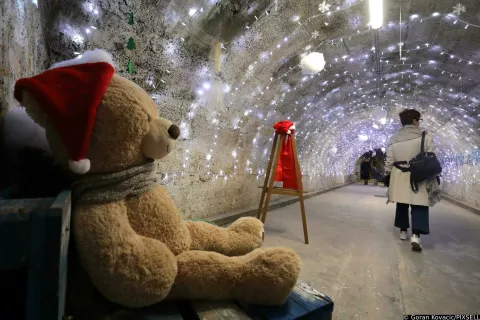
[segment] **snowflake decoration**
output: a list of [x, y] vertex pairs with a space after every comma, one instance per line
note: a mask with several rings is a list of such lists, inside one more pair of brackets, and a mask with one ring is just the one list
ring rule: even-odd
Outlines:
[[324, 0], [323, 3], [319, 4], [318, 10], [323, 13], [327, 12], [331, 9], [330, 8], [331, 5], [330, 5], [326, 3], [326, 0]]
[[411, 87], [411, 84], [409, 83], [408, 83], [404, 86], [408, 89], [412, 88]]
[[249, 79], [253, 77], [253, 72], [254, 66], [252, 65], [250, 65], [247, 70], [246, 74], [245, 75], [246, 78]]
[[255, 41], [261, 41], [263, 38], [261, 33], [260, 32], [256, 32], [258, 33], [255, 33], [254, 37], [253, 37]]
[[286, 83], [283, 82], [281, 86], [281, 90], [285, 92], [289, 92], [287, 91], [290, 90], [290, 85]]
[[[279, 95], [274, 95], [274, 97], [272, 103], [273, 104], [277, 105], [277, 102], [276, 101], [280, 100], [280, 99]], [[268, 117], [268, 114], [267, 115]]]
[[353, 81], [351, 79], [347, 77], [345, 80], [346, 83], [350, 83]]
[[457, 5], [453, 7], [454, 11], [452, 12], [458, 16], [460, 16], [462, 12], [466, 12], [466, 7], [463, 5], [459, 3]]
[[369, 77], [372, 77], [373, 75], [374, 74], [370, 71], [369, 71], [365, 74]]
[[312, 31], [312, 36], [310, 36], [314, 39], [317, 39], [319, 37], [319, 33], [316, 29], [313, 33]]
[[357, 79], [355, 79], [354, 82], [355, 85], [358, 85], [360, 81]]

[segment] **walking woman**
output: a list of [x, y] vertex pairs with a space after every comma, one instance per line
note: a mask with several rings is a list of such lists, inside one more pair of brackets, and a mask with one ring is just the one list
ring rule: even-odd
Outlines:
[[[403, 127], [394, 135], [392, 136], [388, 147], [385, 168], [386, 175], [390, 175], [388, 195], [388, 202], [395, 202], [396, 206], [395, 227], [400, 228], [400, 239], [404, 240], [408, 240], [409, 218], [409, 210], [411, 207], [412, 225], [412, 235], [411, 240], [412, 250], [417, 251], [421, 251], [420, 236], [429, 234], [429, 208], [430, 202], [427, 187], [427, 181], [419, 183], [417, 192], [413, 192], [410, 183], [410, 172], [404, 172], [398, 168], [398, 162], [409, 161], [420, 153], [421, 147], [422, 131], [419, 127], [421, 120], [421, 115], [416, 109], [408, 109], [403, 111], [399, 114], [400, 120]], [[435, 152], [432, 136], [427, 132], [425, 138], [425, 152]]]

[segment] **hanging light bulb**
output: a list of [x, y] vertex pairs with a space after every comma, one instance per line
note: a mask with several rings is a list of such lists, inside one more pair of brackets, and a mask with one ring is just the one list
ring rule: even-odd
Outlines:
[[383, 0], [369, 0], [370, 18], [370, 23], [372, 28], [375, 29], [379, 29], [383, 24]]

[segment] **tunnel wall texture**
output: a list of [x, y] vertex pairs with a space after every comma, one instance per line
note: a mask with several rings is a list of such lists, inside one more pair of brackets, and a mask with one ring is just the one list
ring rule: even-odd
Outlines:
[[0, 49], [0, 77], [1, 81], [0, 92], [0, 114], [4, 114], [5, 111], [16, 103], [13, 97], [13, 88], [16, 81], [22, 77], [31, 76], [43, 71], [47, 66], [47, 54], [46, 43], [43, 31], [42, 13], [36, 5], [30, 1], [19, 1], [8, 0], [4, 1], [0, 1], [0, 12], [1, 16], [0, 31], [1, 38]]
[[[219, 125], [215, 126], [211, 123], [210, 111], [215, 109], [216, 100], [210, 100], [197, 117], [188, 127], [182, 125], [183, 137], [177, 147], [177, 151], [159, 164], [159, 179], [169, 190], [176, 204], [185, 217], [200, 218], [258, 206], [264, 177], [259, 172], [265, 171], [272, 141], [267, 138], [265, 148], [254, 151], [261, 153], [263, 160], [252, 174], [244, 168], [234, 173], [233, 164], [244, 167], [246, 159], [251, 155], [239, 153], [236, 159], [232, 159], [232, 150], [238, 148], [240, 131]], [[44, 1], [37, 5], [35, 1], [23, 0], [8, 0], [0, 4], [2, 16], [2, 30], [1, 71], [3, 79], [0, 94], [2, 114], [10, 107], [18, 105], [13, 96], [13, 86], [18, 79], [38, 74], [57, 61], [71, 58], [72, 51], [81, 51], [69, 36], [75, 31], [62, 24], [62, 19], [69, 20], [72, 14], [82, 18], [85, 1], [67, 1], [62, 4], [66, 6], [62, 12], [55, 11], [63, 6], [60, 2]], [[126, 36], [130, 34], [129, 26], [123, 18], [134, 6], [116, 5], [111, 1], [103, 3], [105, 8], [112, 11], [105, 22], [111, 30], [119, 29], [119, 32], [112, 32], [117, 36], [109, 39], [107, 34], [101, 37], [92, 39], [89, 48], [100, 47], [113, 53], [117, 61], [122, 61], [123, 43]], [[157, 96], [161, 115], [180, 124], [186, 113], [187, 106], [193, 102], [189, 92], [178, 95], [174, 92], [161, 97]], [[304, 175], [304, 188], [308, 191], [314, 191], [339, 185], [351, 181], [351, 176], [333, 176], [314, 179]], [[139, 80], [152, 71], [148, 59], [154, 59], [154, 63], [163, 63], [154, 57], [159, 54], [158, 50], [149, 55], [135, 59], [137, 76], [129, 76], [148, 90], [148, 84]], [[213, 131], [218, 138], [215, 144], [218, 150], [212, 157], [210, 164], [216, 168], [216, 174], [210, 174], [202, 169], [205, 165], [205, 150], [210, 149]], [[152, 33], [136, 39], [138, 47], [142, 48], [142, 42], [162, 46], [172, 45]], [[191, 56], [184, 57], [200, 68], [208, 65], [208, 57], [203, 61], [194, 61], [197, 53], [193, 52]], [[182, 171], [182, 166], [186, 162], [190, 168], [189, 172]], [[273, 122], [268, 124], [266, 131], [273, 133]], [[285, 197], [273, 195], [272, 202], [278, 201]], [[120, 68], [126, 77], [125, 68]], [[155, 16], [149, 16], [151, 23]], [[45, 28], [52, 28], [45, 32]]]
[[[309, 94], [309, 86], [319, 87], [313, 76], [306, 77], [295, 69], [301, 53], [307, 50], [304, 44], [312, 40], [311, 32], [298, 32], [295, 41], [300, 45], [290, 46], [291, 39], [279, 39], [277, 35], [290, 34], [297, 22], [295, 12], [308, 11], [303, 2], [291, 1], [274, 2], [260, 1], [223, 1], [206, 1], [201, 9], [191, 1], [115, 0], [78, 1], [44, 0], [39, 2], [28, 0], [9, 0], [0, 4], [8, 24], [3, 25], [2, 40], [7, 50], [2, 50], [2, 65], [11, 69], [1, 92], [2, 109], [15, 104], [12, 98], [12, 87], [17, 78], [36, 74], [52, 63], [76, 57], [86, 50], [101, 48], [112, 53], [119, 73], [143, 87], [158, 104], [160, 115], [178, 124], [182, 132], [176, 151], [160, 162], [158, 169], [159, 179], [170, 191], [180, 211], [185, 217], [199, 218], [257, 206], [273, 138], [273, 123], [290, 117], [296, 122], [300, 157], [305, 188], [309, 192], [354, 181], [355, 159], [368, 149], [386, 146], [388, 135], [398, 130], [397, 115], [402, 106], [393, 105], [386, 116], [381, 111], [365, 108], [365, 101], [355, 97], [376, 94], [372, 91], [361, 92], [362, 82], [346, 71], [339, 75], [335, 69], [323, 77], [330, 79], [321, 83], [325, 95]], [[478, 171], [478, 161], [461, 163], [451, 158], [464, 150], [473, 153], [470, 146], [448, 138], [458, 133], [458, 127], [426, 119], [429, 128], [434, 130], [444, 163], [448, 165], [445, 175], [444, 191], [451, 196], [477, 206], [478, 182], [470, 177]], [[347, 0], [346, 5], [356, 7], [337, 20], [321, 23], [321, 37], [337, 39], [323, 49], [330, 63], [340, 49], [338, 35], [357, 34], [365, 14], [359, 1]], [[424, 113], [432, 112], [440, 106], [422, 100], [419, 94], [416, 99]], [[387, 134], [376, 134], [371, 127], [374, 122], [387, 117], [391, 121], [381, 124]], [[370, 49], [371, 40], [355, 43], [354, 38], [348, 51]], [[127, 50], [127, 40], [134, 38], [136, 50]], [[127, 62], [132, 61], [135, 72], [127, 72]], [[364, 60], [351, 66], [363, 69]], [[134, 13], [134, 24], [128, 24], [130, 13]], [[358, 140], [361, 135], [369, 135], [369, 141]], [[319, 4], [308, 3], [316, 11]], [[370, 71], [364, 74], [370, 79], [373, 75]], [[401, 75], [389, 74], [389, 80]], [[394, 27], [389, 27], [397, 40]], [[393, 88], [386, 95], [395, 95]], [[354, 30], [343, 30], [347, 25]], [[289, 73], [289, 79], [280, 77]], [[410, 71], [409, 77], [418, 75]], [[424, 80], [415, 80], [419, 85]], [[332, 101], [341, 101], [334, 106]]]
[[456, 166], [454, 170], [450, 170], [451, 174], [455, 179], [444, 181], [443, 190], [445, 193], [455, 199], [465, 203], [470, 206], [471, 206], [478, 210], [480, 207], [480, 184], [477, 182], [471, 182], [479, 179], [480, 165], [464, 164]]

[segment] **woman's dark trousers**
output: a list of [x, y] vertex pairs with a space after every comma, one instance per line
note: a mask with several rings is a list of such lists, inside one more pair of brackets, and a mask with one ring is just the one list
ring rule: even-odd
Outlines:
[[410, 226], [409, 221], [409, 207], [411, 207], [412, 225], [412, 233], [419, 235], [423, 234], [425, 235], [429, 234], [429, 207], [427, 206], [412, 205], [400, 203], [397, 203], [396, 213], [394, 226], [403, 230], [407, 230]]

